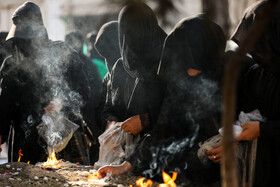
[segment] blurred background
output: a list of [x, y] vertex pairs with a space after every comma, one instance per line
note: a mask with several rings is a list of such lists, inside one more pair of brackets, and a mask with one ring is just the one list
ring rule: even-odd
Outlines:
[[[41, 7], [42, 12], [45, 25], [49, 34], [50, 39], [55, 40], [64, 40], [65, 35], [71, 31], [78, 31], [85, 35], [90, 32], [98, 32], [99, 28], [106, 22], [112, 20], [116, 20], [119, 11], [125, 2], [125, 0], [32, 0]], [[147, 4], [153, 8], [157, 14], [160, 24], [168, 34], [175, 24], [183, 18], [203, 12], [207, 12], [211, 18], [215, 20], [225, 31], [229, 37], [237, 25], [244, 11], [250, 4], [257, 0], [146, 0]], [[11, 18], [14, 11], [20, 5], [26, 1], [24, 0], [0, 0], [0, 31], [9, 31], [11, 24]]]

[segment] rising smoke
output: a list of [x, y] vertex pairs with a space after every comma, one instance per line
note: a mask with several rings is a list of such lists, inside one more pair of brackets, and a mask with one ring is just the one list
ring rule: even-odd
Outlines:
[[[202, 135], [199, 133], [206, 131], [209, 127], [213, 133], [213, 131], [218, 133], [215, 126], [211, 124], [210, 118], [221, 111], [221, 102], [220, 87], [217, 81], [209, 79], [202, 75], [195, 77], [187, 77], [179, 79], [168, 86], [169, 93], [167, 95], [164, 102], [168, 102], [168, 107], [160, 112], [164, 114], [159, 116], [166, 119], [163, 120], [170, 125], [166, 125], [163, 131], [171, 133], [169, 134], [165, 134], [165, 137], [155, 145], [148, 148], [152, 158], [149, 165], [149, 168], [143, 172], [144, 175], [152, 178], [156, 176], [160, 176], [163, 170], [175, 171], [181, 174], [188, 169], [189, 165], [188, 156], [196, 156], [196, 152], [195, 147]], [[206, 121], [206, 125], [204, 119], [210, 119]], [[171, 112], [175, 110], [175, 114]], [[169, 115], [170, 112], [173, 115]], [[176, 130], [174, 132], [172, 128]]]

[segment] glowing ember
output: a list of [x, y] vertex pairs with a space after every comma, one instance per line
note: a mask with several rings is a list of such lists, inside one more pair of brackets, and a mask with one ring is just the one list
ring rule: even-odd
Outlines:
[[18, 162], [20, 162], [21, 158], [22, 155], [23, 157], [22, 150], [21, 148], [18, 153], [19, 155]]
[[99, 172], [97, 172], [93, 174], [89, 174], [88, 177], [88, 181], [89, 183], [98, 181], [99, 179]]
[[173, 172], [173, 174], [172, 178], [166, 173], [163, 171], [162, 175], [164, 183], [165, 184], [160, 184], [159, 187], [176, 187], [176, 185], [175, 181], [177, 177], [177, 172]]
[[143, 177], [141, 178], [139, 178], [136, 182], [136, 186], [139, 187], [152, 187], [153, 183], [150, 179], [145, 182], [144, 183], [145, 178]]
[[44, 162], [42, 165], [42, 167], [47, 168], [52, 168], [57, 169], [62, 167], [61, 164], [61, 160], [57, 160], [55, 155], [55, 151], [53, 150], [47, 159], [47, 162]]

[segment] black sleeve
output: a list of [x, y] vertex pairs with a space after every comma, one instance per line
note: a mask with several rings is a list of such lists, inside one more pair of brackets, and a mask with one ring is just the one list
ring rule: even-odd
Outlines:
[[106, 97], [106, 101], [104, 107], [104, 108], [101, 115], [102, 117], [102, 126], [105, 126], [108, 121], [119, 121], [119, 120], [114, 114], [112, 101], [111, 96], [111, 89], [109, 89], [111, 88], [107, 89]]
[[88, 58], [82, 54], [79, 54], [80, 58], [83, 62], [83, 69], [86, 76], [88, 80], [89, 88], [90, 86], [90, 102], [95, 108], [99, 104], [102, 91], [102, 81], [99, 75], [99, 73], [95, 64]]
[[[164, 82], [160, 82], [160, 81], [153, 85], [153, 87], [149, 90], [153, 89], [154, 95], [153, 101], [149, 102], [151, 103], [148, 110], [149, 112], [145, 114], [140, 114], [141, 123], [144, 128], [143, 133], [141, 134], [151, 133], [156, 125], [157, 125], [158, 120], [161, 110], [161, 108], [163, 104], [166, 86], [166, 83]], [[150, 95], [152, 95], [151, 92]]]
[[114, 115], [113, 106], [114, 108], [112, 101], [112, 81], [114, 81], [114, 78], [118, 72], [116, 72], [116, 63], [113, 68], [112, 71], [110, 79], [108, 81], [107, 86], [106, 97], [104, 107], [101, 113], [101, 125], [105, 127], [106, 123], [109, 121], [119, 121], [119, 119]]
[[5, 141], [7, 136], [8, 136], [9, 130], [13, 115], [13, 109], [15, 108], [13, 100], [14, 102], [16, 98], [16, 93], [15, 84], [7, 78], [4, 78], [2, 81], [1, 87], [2, 91], [0, 95], [0, 135], [2, 135], [2, 144]]
[[260, 122], [260, 137], [263, 138], [275, 139], [280, 140], [280, 120], [275, 120], [277, 121], [270, 121], [264, 122]]
[[109, 73], [107, 73], [103, 80], [102, 91], [99, 104], [98, 107], [96, 107], [95, 111], [97, 124], [99, 128], [103, 131], [105, 131], [105, 127], [104, 123], [105, 124], [102, 120], [102, 115], [101, 117], [106, 101], [107, 90], [109, 90], [106, 88], [110, 86], [108, 85], [110, 80], [109, 81], [110, 76]]

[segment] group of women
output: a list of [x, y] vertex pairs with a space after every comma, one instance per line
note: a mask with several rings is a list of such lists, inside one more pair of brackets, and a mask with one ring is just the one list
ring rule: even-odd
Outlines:
[[[85, 108], [86, 112], [92, 109], [92, 116], [86, 116], [95, 118], [97, 125], [104, 133], [114, 125], [118, 124], [122, 130], [136, 142], [135, 148], [129, 153], [119, 165], [106, 165], [98, 169], [101, 179], [109, 174], [114, 177], [129, 172], [157, 180], [161, 178], [162, 171], [170, 172], [174, 171], [178, 173], [176, 183], [182, 186], [220, 186], [220, 164], [222, 160], [222, 144], [215, 145], [203, 153], [208, 160], [207, 164], [201, 162], [198, 155], [201, 143], [218, 134], [221, 124], [223, 75], [227, 60], [238, 54], [233, 51], [225, 51], [227, 39], [221, 27], [211, 20], [205, 14], [201, 14], [181, 20], [168, 35], [164, 31], [159, 25], [155, 15], [151, 8], [142, 2], [132, 2], [125, 5], [121, 10], [118, 17], [118, 21], [109, 22], [102, 26], [97, 35], [94, 47], [105, 60], [109, 72], [104, 79], [102, 93], [98, 107]], [[8, 38], [14, 38], [14, 48], [27, 56], [21, 66], [15, 65], [18, 74], [5, 71], [7, 65], [3, 64], [0, 68], [0, 74], [5, 77], [0, 82], [1, 110], [0, 143], [9, 138], [8, 131], [14, 126], [20, 133], [13, 136], [19, 139], [15, 143], [15, 150], [23, 149], [26, 159], [32, 159], [31, 164], [46, 158], [46, 154], [39, 143], [36, 148], [31, 142], [37, 142], [19, 123], [26, 121], [26, 114], [30, 128], [37, 138], [38, 134], [33, 121], [29, 119], [27, 107], [33, 114], [35, 109], [39, 108], [40, 112], [35, 112], [36, 120], [40, 122], [40, 116], [44, 113], [43, 108], [53, 100], [41, 101], [43, 96], [47, 95], [44, 90], [55, 91], [52, 86], [54, 82], [59, 81], [64, 76], [68, 79], [59, 85], [68, 85], [67, 90], [74, 89], [79, 97], [70, 98], [62, 97], [62, 101], [75, 109], [81, 106], [76, 102], [82, 99], [91, 103], [94, 99], [90, 98], [88, 80], [75, 52], [69, 49], [69, 54], [60, 52], [69, 46], [49, 42], [43, 23], [40, 8], [33, 3], [28, 2], [17, 10], [13, 17], [13, 29], [29, 28], [31, 32], [10, 32]], [[280, 173], [279, 145], [280, 123], [280, 52], [278, 46], [280, 38], [280, 5], [277, 5], [274, 12], [264, 31], [254, 47], [245, 58], [244, 67], [238, 81], [237, 104], [237, 116], [241, 111], [249, 113], [257, 108], [266, 121], [251, 121], [242, 125], [242, 134], [235, 139], [238, 144], [250, 141], [257, 140], [257, 148], [253, 175], [242, 178], [241, 185], [266, 186], [277, 186]], [[262, 0], [255, 3], [247, 9], [239, 25], [230, 40], [239, 45], [245, 40], [252, 25], [261, 18], [262, 12], [266, 11], [268, 1]], [[59, 56], [58, 63], [72, 61], [67, 69], [62, 68], [63, 75], [55, 69], [55, 79], [46, 79], [45, 72], [45, 65], [53, 65], [55, 56]], [[38, 64], [35, 57], [42, 57], [41, 53], [34, 53], [39, 49], [49, 60]], [[40, 79], [35, 78], [27, 71], [26, 64], [34, 69]], [[76, 110], [69, 110], [64, 106], [67, 116], [77, 114]], [[247, 172], [248, 168], [239, 168], [240, 175]], [[16, 159], [17, 155], [9, 155], [9, 161]], [[57, 97], [60, 93], [54, 92], [49, 95]], [[30, 44], [33, 40], [38, 48]], [[13, 61], [7, 61], [8, 65], [13, 65]], [[23, 77], [19, 76], [23, 66]], [[32, 99], [33, 105], [25, 100]], [[35, 67], [40, 67], [42, 71], [37, 71]], [[38, 32], [38, 23], [40, 27], [42, 32]], [[22, 119], [12, 120], [15, 116]], [[73, 152], [69, 151], [68, 154], [73, 156]], [[28, 140], [23, 144], [24, 137]], [[245, 154], [238, 158], [244, 159]], [[81, 121], [79, 115], [76, 121]], [[8, 84], [11, 79], [13, 84]], [[31, 89], [26, 89], [28, 85]]]
[[[160, 177], [162, 170], [178, 172], [178, 183], [187, 186], [202, 186], [219, 185], [220, 177], [219, 165], [222, 159], [222, 145], [217, 145], [212, 149], [205, 152], [212, 164], [205, 165], [201, 163], [197, 156], [200, 143], [217, 134], [221, 124], [221, 94], [223, 71], [227, 61], [234, 53], [225, 52], [226, 43], [227, 39], [220, 26], [209, 19], [203, 14], [181, 20], [168, 35], [161, 29], [153, 12], [145, 3], [133, 3], [125, 6], [119, 13], [118, 22], [113, 22], [106, 24], [119, 26], [110, 31], [118, 34], [113, 40], [109, 38], [102, 44], [97, 40], [95, 47], [105, 58], [109, 71], [103, 88], [103, 101], [101, 105], [100, 122], [104, 128], [121, 121], [121, 128], [126, 132], [140, 138], [134, 151], [122, 164], [114, 166], [105, 166], [99, 169], [100, 176], [105, 177], [109, 172], [113, 177], [128, 172], [145, 175], [154, 178]], [[280, 54], [277, 45], [279, 38], [279, 16], [280, 10], [278, 6], [270, 22], [258, 42], [248, 56], [238, 84], [238, 92], [237, 115], [242, 111], [250, 112], [258, 108], [262, 116], [266, 118], [266, 122], [253, 121], [243, 125], [243, 132], [236, 140], [241, 141], [250, 141], [258, 138], [257, 156], [255, 166], [254, 186], [273, 186], [280, 173], [280, 162], [278, 157], [279, 127], [279, 91], [279, 64], [278, 59]], [[246, 10], [244, 17], [233, 35], [232, 40], [238, 45], [243, 41], [250, 27], [259, 17], [260, 12], [265, 10], [267, 1], [258, 1]], [[111, 56], [109, 51], [118, 51], [113, 49], [105, 49], [105, 42], [115, 43], [118, 39], [121, 58], [112, 60]], [[105, 29], [101, 29], [103, 35]]]

